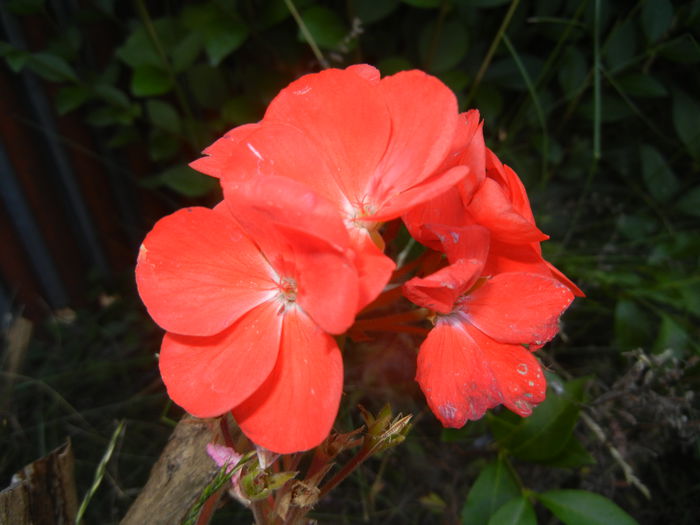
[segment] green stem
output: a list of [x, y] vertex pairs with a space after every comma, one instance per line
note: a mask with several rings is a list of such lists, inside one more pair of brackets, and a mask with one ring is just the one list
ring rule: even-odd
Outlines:
[[542, 159], [541, 176], [541, 180], [542, 184], [546, 184], [548, 177], [548, 173], [547, 166], [549, 154], [549, 139], [546, 121], [541, 105], [533, 84], [527, 71], [519, 56], [507, 35], [503, 34], [503, 41], [511, 55], [524, 80], [533, 102], [539, 123], [542, 129], [542, 150], [541, 155]]
[[292, 0], [284, 0], [285, 4], [296, 22], [302, 34], [309, 45], [316, 58], [324, 69], [330, 68], [329, 63], [328, 63], [307, 27], [295, 6]]
[[483, 60], [468, 94], [465, 103], [465, 107], [469, 108], [470, 103], [475, 95], [496, 50], [502, 39], [516, 9], [519, 3], [519, 0], [512, 0], [508, 10]]
[[351, 474], [355, 469], [372, 455], [372, 449], [365, 446], [338, 472], [327, 482], [320, 488], [319, 500], [339, 484]]

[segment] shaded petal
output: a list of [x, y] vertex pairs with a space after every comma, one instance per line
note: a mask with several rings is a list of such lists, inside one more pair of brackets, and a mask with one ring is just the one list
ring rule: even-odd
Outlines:
[[522, 344], [533, 343], [538, 345], [551, 340], [559, 331], [559, 317], [573, 300], [573, 295], [569, 288], [553, 278], [537, 274], [521, 273], [504, 273], [491, 278], [464, 299], [460, 307], [471, 323], [493, 339], [502, 343]]
[[496, 241], [492, 241], [488, 258], [485, 269], [485, 273], [489, 275], [496, 275], [502, 273], [515, 272], [538, 273], [549, 276], [550, 273], [539, 250], [539, 243], [513, 244], [504, 243]]
[[474, 195], [467, 210], [476, 222], [490, 229], [494, 237], [502, 242], [517, 243], [529, 243], [548, 239], [547, 235], [543, 233], [527, 218], [517, 213], [501, 186], [494, 179], [486, 178]]
[[469, 175], [458, 186], [464, 203], [469, 204], [474, 193], [482, 183], [486, 175], [485, 167], [486, 157], [486, 149], [483, 134], [483, 123], [477, 110], [469, 110], [468, 112], [461, 114], [456, 134], [460, 142], [456, 149], [458, 154], [457, 163], [469, 167]]
[[477, 225], [461, 227], [454, 227], [437, 224], [428, 224], [424, 226], [424, 230], [429, 230], [439, 239], [441, 246], [441, 251], [445, 253], [450, 262], [455, 262], [460, 259], [475, 259], [482, 262], [482, 264], [486, 261], [489, 250], [490, 233], [488, 229]]
[[281, 91], [270, 104], [265, 114], [264, 122], [283, 122], [300, 129], [308, 139], [314, 141], [329, 161], [331, 172], [318, 173], [317, 177], [332, 177], [341, 184], [343, 192], [354, 205], [361, 203], [366, 191], [367, 184], [386, 150], [391, 131], [391, 120], [378, 82], [366, 79], [366, 75], [359, 75], [357, 70], [347, 70], [329, 69], [316, 74], [305, 75]]
[[459, 191], [454, 187], [428, 201], [412, 207], [402, 216], [402, 220], [413, 238], [419, 242], [437, 251], [442, 249], [440, 242], [433, 231], [423, 226], [430, 224], [437, 224], [461, 227], [470, 222], [465, 210]]
[[396, 266], [395, 262], [381, 251], [375, 244], [366, 230], [354, 228], [350, 231], [352, 244], [355, 255], [355, 263], [358, 273], [359, 282], [358, 297], [358, 311], [373, 301], [387, 285]]
[[172, 400], [191, 414], [202, 418], [221, 415], [239, 404], [253, 393], [271, 373], [277, 359], [283, 317], [279, 313], [279, 305], [273, 300], [254, 308], [222, 333], [208, 337], [184, 336], [166, 333], [160, 351], [159, 365], [162, 377]]
[[449, 313], [453, 309], [456, 299], [470, 288], [479, 276], [483, 265], [483, 260], [471, 259], [461, 259], [424, 278], [415, 277], [406, 282], [403, 286], [403, 295], [411, 301], [416, 304], [444, 314]]
[[418, 358], [417, 379], [431, 409], [445, 427], [461, 428], [467, 421], [480, 419], [487, 410], [501, 404], [522, 416], [529, 415], [534, 405], [544, 399], [546, 383], [539, 364], [532, 354], [521, 346], [500, 344], [492, 340], [455, 316], [440, 318], [421, 347]]
[[152, 318], [167, 331], [185, 335], [206, 336], [219, 333], [246, 312], [275, 295], [274, 272], [257, 247], [241, 230], [230, 217], [223, 213], [205, 208], [185, 208], [159, 220], [143, 242], [138, 257], [136, 276], [139, 293]]
[[374, 214], [366, 217], [367, 220], [383, 222], [397, 218], [409, 211], [414, 207], [427, 202], [450, 190], [468, 174], [468, 168], [464, 166], [457, 166], [445, 172], [430, 178], [402, 192], [389, 195], [389, 190], [385, 200]]
[[514, 212], [524, 218], [533, 225], [536, 225], [525, 187], [520, 179], [517, 175], [509, 166], [502, 164], [498, 158], [492, 151], [487, 149], [486, 154], [486, 168], [488, 176], [497, 182], [504, 191], [513, 208]]
[[337, 413], [342, 389], [343, 369], [341, 354], [333, 338], [321, 331], [304, 313], [290, 308], [285, 314], [280, 352], [274, 369], [266, 381], [251, 397], [233, 409], [233, 414], [243, 432], [255, 443], [277, 453], [283, 454], [306, 450], [315, 447], [327, 437]]

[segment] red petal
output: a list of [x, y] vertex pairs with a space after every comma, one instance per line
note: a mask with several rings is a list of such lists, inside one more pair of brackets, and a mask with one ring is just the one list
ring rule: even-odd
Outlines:
[[420, 386], [432, 411], [445, 427], [459, 428], [463, 426], [467, 420], [476, 420], [482, 417], [487, 409], [497, 406], [501, 401], [501, 392], [481, 351], [459, 321], [449, 321], [441, 319], [430, 332], [420, 348], [418, 357], [416, 379]]
[[328, 436], [337, 413], [343, 383], [343, 370], [341, 354], [333, 338], [324, 333], [304, 314], [291, 308], [285, 313], [280, 352], [274, 370], [265, 382], [251, 397], [233, 409], [233, 415], [243, 431], [253, 442], [274, 452], [283, 454], [306, 450], [315, 447]]
[[374, 243], [365, 229], [352, 229], [351, 234], [351, 240], [356, 257], [355, 262], [359, 279], [358, 302], [358, 312], [376, 298], [387, 285], [396, 266], [393, 260], [385, 255]]
[[265, 236], [270, 234], [270, 225], [283, 226], [290, 230], [298, 230], [325, 242], [337, 251], [344, 251], [350, 246], [350, 239], [347, 229], [336, 207], [306, 185], [286, 177], [267, 176], [254, 178], [243, 182], [228, 180], [222, 182], [226, 202], [231, 213], [244, 228], [262, 246], [266, 245]]
[[533, 406], [545, 400], [546, 388], [546, 380], [539, 363], [532, 352], [519, 345], [500, 344], [471, 326], [467, 325], [466, 330], [481, 350], [494, 378], [501, 396], [503, 405], [520, 416], [525, 417], [531, 415]]
[[275, 295], [274, 272], [256, 246], [229, 217], [220, 212], [204, 208], [186, 208], [159, 220], [141, 245], [136, 270], [136, 277], [139, 293], [153, 319], [166, 331], [186, 335], [206, 336], [217, 334], [245, 313]]
[[485, 228], [479, 225], [460, 227], [454, 227], [435, 224], [428, 224], [424, 226], [424, 230], [429, 230], [439, 239], [441, 246], [441, 250], [446, 254], [449, 261], [454, 262], [460, 259], [475, 259], [484, 263], [489, 252], [490, 232]]
[[336, 334], [342, 333], [352, 325], [358, 304], [358, 274], [348, 232], [335, 207], [299, 182], [282, 177], [266, 176], [252, 179], [244, 183], [224, 181], [224, 190], [231, 212], [256, 241], [281, 278], [293, 278], [297, 287], [296, 302], [326, 331]]
[[242, 181], [254, 176], [271, 175], [292, 179], [302, 183], [335, 205], [339, 213], [352, 213], [352, 208], [345, 193], [352, 190], [344, 186], [344, 180], [334, 177], [333, 164], [315, 141], [293, 126], [279, 122], [265, 122], [238, 144], [231, 148], [227, 179]]
[[456, 317], [441, 318], [421, 346], [418, 358], [417, 379], [431, 409], [445, 427], [459, 428], [469, 420], [476, 420], [482, 417], [485, 411], [502, 403], [507, 407], [522, 416], [530, 415], [533, 404], [541, 402], [544, 398], [546, 383], [539, 364], [532, 354], [521, 346], [500, 344], [491, 340]]
[[480, 116], [478, 110], [471, 110], [460, 115], [460, 123], [457, 129], [457, 134], [461, 135], [462, 147], [458, 149], [459, 155], [457, 163], [469, 167], [469, 174], [467, 178], [459, 184], [459, 189], [465, 203], [470, 203], [473, 194], [479, 187], [483, 181], [486, 175], [485, 170], [486, 149], [483, 134], [483, 121], [480, 121]]
[[535, 221], [524, 185], [518, 176], [509, 166], [502, 164], [495, 154], [491, 150], [487, 150], [486, 165], [488, 176], [496, 181], [503, 189], [515, 212], [534, 225]]
[[[373, 203], [382, 204], [385, 199], [417, 185], [433, 173], [442, 163], [452, 145], [458, 120], [457, 101], [452, 91], [436, 78], [417, 70], [401, 72], [383, 79], [380, 83], [384, 99], [391, 115], [392, 129], [390, 141], [371, 183], [369, 191]], [[381, 207], [377, 214], [382, 213]]]
[[403, 285], [403, 295], [416, 304], [444, 314], [449, 313], [453, 309], [456, 299], [470, 288], [479, 276], [483, 265], [483, 260], [471, 259], [461, 259], [424, 278], [415, 277], [411, 279]]
[[164, 337], [159, 360], [160, 371], [170, 397], [188, 412], [198, 417], [214, 417], [229, 411], [250, 396], [268, 377], [276, 363], [280, 342], [282, 316], [278, 313], [279, 305], [272, 300], [254, 308], [222, 333], [208, 337], [181, 336], [168, 333]]
[[493, 339], [502, 343], [521, 344], [533, 343], [538, 345], [550, 340], [557, 334], [559, 327], [558, 323], [559, 317], [574, 299], [570, 289], [552, 278], [537, 274], [519, 273], [506, 273], [497, 275], [487, 281], [464, 299], [460, 307], [466, 314], [471, 323]]
[[466, 212], [459, 192], [455, 187], [428, 201], [411, 208], [401, 217], [412, 237], [421, 243], [437, 251], [442, 250], [441, 243], [431, 230], [423, 227], [428, 224], [439, 224], [460, 227], [466, 224]]
[[549, 237], [544, 234], [527, 218], [517, 213], [502, 188], [494, 179], [486, 178], [475, 194], [467, 210], [475, 221], [491, 230], [493, 236], [500, 241], [519, 244], [545, 240]]
[[468, 172], [468, 168], [464, 166], [458, 166], [430, 178], [400, 193], [396, 193], [387, 197], [376, 213], [367, 217], [367, 220], [382, 222], [397, 218], [411, 210], [414, 207], [427, 202], [435, 198], [448, 191], [467, 176]]
[[365, 64], [357, 64], [348, 67], [345, 71], [351, 71], [363, 78], [372, 82], [379, 82], [380, 78], [380, 71], [376, 68], [372, 66]]
[[549, 262], [545, 260], [544, 262], [551, 272], [553, 277], [569, 288], [575, 296], [580, 297], [586, 297], [583, 291], [559, 270]]
[[206, 156], [196, 160], [190, 163], [190, 167], [201, 172], [214, 177], [220, 178], [224, 177], [229, 169], [231, 163], [230, 158], [235, 148], [235, 145], [242, 141], [255, 130], [259, 127], [259, 124], [247, 124], [235, 128], [226, 133], [223, 137], [217, 140], [203, 151]]
[[501, 273], [514, 272], [537, 273], [548, 276], [550, 273], [538, 249], [540, 243], [516, 244], [509, 244], [496, 241], [492, 241], [487, 262], [484, 272], [488, 275], [496, 275]]
[[354, 71], [331, 69], [315, 74], [305, 75], [280, 92], [270, 104], [264, 118], [264, 122], [283, 122], [299, 129], [310, 140], [314, 141], [329, 162], [330, 171], [314, 174], [320, 178], [335, 180], [343, 189], [345, 194], [355, 207], [361, 204], [367, 195], [367, 183], [386, 150], [391, 131], [391, 120], [380, 90], [380, 83], [368, 80]]

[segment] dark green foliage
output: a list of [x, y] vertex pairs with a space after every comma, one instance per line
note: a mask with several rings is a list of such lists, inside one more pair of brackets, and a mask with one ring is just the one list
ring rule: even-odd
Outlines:
[[[441, 430], [414, 389], [393, 400], [405, 412], [422, 412], [406, 442], [376, 463], [369, 462], [317, 509], [315, 518], [327, 523], [463, 523], [516, 524], [551, 523], [554, 516], [567, 525], [635, 523], [622, 507], [642, 523], [694, 524], [698, 514], [698, 405], [691, 392], [698, 389], [700, 346], [700, 98], [700, 1], [642, 0], [621, 3], [596, 0], [548, 0], [521, 3], [504, 0], [295, 0], [294, 4], [323, 57], [333, 68], [363, 61], [378, 66], [384, 75], [417, 67], [437, 75], [456, 92], [462, 111], [476, 106], [485, 120], [486, 144], [519, 174], [528, 189], [539, 227], [553, 238], [542, 246], [546, 256], [586, 292], [563, 318], [562, 337], [537, 354], [551, 371], [548, 399], [526, 420], [499, 409], [460, 430]], [[232, 126], [260, 119], [271, 98], [292, 79], [321, 67], [283, 0], [168, 2], [86, 1], [73, 18], [59, 20], [48, 1], [12, 0], [6, 8], [16, 15], [42, 17], [50, 21], [45, 48], [29, 51], [0, 41], [0, 53], [11, 71], [31, 70], [54, 87], [53, 101], [58, 114], [74, 113], [107, 135], [106, 148], [143, 147], [153, 162], [153, 171], [137, 175], [144, 187], [165, 190], [181, 201], [219, 198], [216, 181], [185, 167], [211, 142]], [[50, 322], [33, 342], [20, 375], [13, 379], [10, 416], [4, 417], [0, 459], [4, 477], [72, 436], [77, 451], [80, 495], [86, 491], [117, 420], [126, 419], [126, 429], [108, 469], [111, 483], [104, 482], [87, 511], [95, 523], [116, 523], [147, 474], [169, 431], [159, 418], [170, 407], [157, 377], [158, 338], [142, 311], [124, 300], [104, 308], [80, 311], [73, 323]], [[360, 372], [369, 362], [400, 367], [382, 348], [360, 361], [347, 356], [348, 400], [381, 407], [396, 383], [377, 386]], [[103, 62], [88, 61], [89, 28], [99, 23], [117, 37]], [[620, 451], [627, 466], [652, 492], [648, 501], [610, 450]], [[248, 512], [229, 504], [215, 519], [247, 520]], [[351, 428], [352, 408], [338, 419], [342, 431]]]

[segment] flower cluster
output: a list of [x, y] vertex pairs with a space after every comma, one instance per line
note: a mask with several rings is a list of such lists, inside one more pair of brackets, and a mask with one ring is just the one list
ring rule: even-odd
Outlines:
[[[542, 257], [539, 243], [547, 238], [536, 226], [525, 191], [517, 175], [485, 147], [478, 112], [459, 113], [453, 93], [439, 80], [417, 70], [382, 78], [372, 66], [359, 65], [305, 76], [281, 90], [260, 122], [235, 128], [204, 150], [205, 156], [192, 163], [193, 168], [219, 179], [225, 197], [215, 208], [186, 208], [160, 220], [142, 243], [136, 271], [139, 292], [152, 317], [165, 331], [158, 364], [171, 399], [197, 417], [213, 417], [231, 411], [240, 428], [254, 443], [281, 454], [314, 448], [329, 434], [337, 412], [343, 385], [343, 361], [335, 336], [350, 332], [357, 316], [389, 288], [400, 291], [435, 323], [419, 350], [417, 379], [433, 412], [447, 426], [458, 427], [500, 404], [525, 417], [544, 397], [545, 379], [532, 352], [557, 335], [559, 317], [580, 291]], [[413, 237], [428, 248], [415, 277], [396, 287], [396, 263], [384, 253], [383, 224], [400, 219]]]

